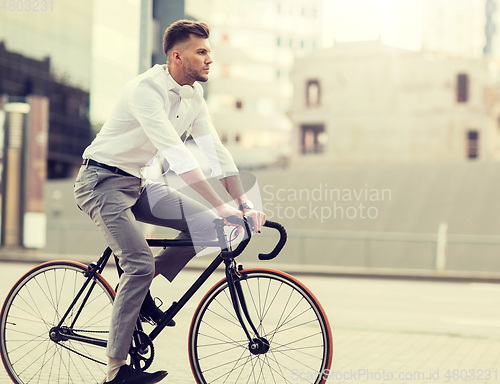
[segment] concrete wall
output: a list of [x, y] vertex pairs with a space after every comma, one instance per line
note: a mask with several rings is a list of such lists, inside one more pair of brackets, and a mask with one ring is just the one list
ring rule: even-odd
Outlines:
[[[447, 269], [465, 271], [500, 271], [500, 246], [486, 243], [494, 238], [498, 243], [500, 208], [497, 195], [500, 188], [500, 163], [447, 163], [439, 165], [339, 166], [322, 169], [299, 168], [282, 171], [263, 171], [255, 173], [260, 187], [265, 211], [269, 219], [280, 222], [289, 230], [291, 236], [285, 249], [276, 261], [282, 263], [391, 268], [434, 269], [436, 264], [436, 242], [438, 228], [442, 222], [447, 222], [450, 238], [479, 239], [480, 244], [450, 243], [447, 249]], [[72, 181], [46, 183], [46, 209], [49, 226], [46, 253], [99, 254], [106, 247], [98, 231], [90, 219], [75, 206], [72, 194]], [[242, 259], [258, 263], [256, 253], [270, 251], [277, 240], [273, 231], [267, 229], [264, 234], [253, 241]], [[338, 239], [307, 238], [319, 234], [334, 234]], [[157, 229], [157, 236], [171, 236], [173, 231]], [[370, 234], [378, 235], [378, 240], [366, 241]], [[407, 233], [413, 241], [405, 241]]]

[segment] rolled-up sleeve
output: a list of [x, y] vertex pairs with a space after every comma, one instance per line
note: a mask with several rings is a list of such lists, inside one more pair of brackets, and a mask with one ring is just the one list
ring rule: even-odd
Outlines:
[[197, 145], [203, 152], [212, 171], [211, 176], [213, 177], [222, 178], [233, 175], [238, 174], [238, 170], [230, 153], [223, 145], [211, 121], [206, 103], [203, 99], [200, 112], [194, 121], [191, 134]]
[[164, 108], [165, 103], [160, 92], [156, 88], [155, 83], [144, 80], [131, 88], [128, 97], [128, 107], [131, 114], [139, 123], [150, 140], [157, 149], [169, 163], [170, 167], [175, 173], [180, 174], [184, 173], [199, 167], [198, 163], [193, 155], [186, 147], [170, 122]]

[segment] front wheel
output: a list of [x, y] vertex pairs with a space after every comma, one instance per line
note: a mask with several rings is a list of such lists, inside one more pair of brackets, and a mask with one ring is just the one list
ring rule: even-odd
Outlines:
[[5, 367], [13, 382], [19, 384], [35, 383], [40, 384], [66, 383], [81, 384], [100, 383], [105, 375], [106, 364], [105, 347], [64, 337], [68, 335], [103, 340], [107, 340], [114, 292], [102, 276], [98, 274], [90, 281], [85, 291], [69, 312], [65, 322], [58, 328], [56, 327], [86, 281], [85, 273], [87, 269], [84, 265], [69, 261], [55, 261], [42, 264], [34, 268], [23, 276], [10, 291], [3, 306], [0, 317], [0, 352]]
[[286, 273], [265, 269], [250, 269], [241, 272], [241, 285], [250, 316], [259, 334], [262, 346], [253, 351], [234, 312], [226, 279], [219, 281], [204, 297], [195, 312], [190, 329], [189, 340], [189, 354], [192, 371], [198, 384], [217, 383], [289, 383], [299, 380], [303, 383], [321, 384], [327, 380], [333, 354], [333, 341], [329, 324], [325, 312], [313, 294], [301, 283]]

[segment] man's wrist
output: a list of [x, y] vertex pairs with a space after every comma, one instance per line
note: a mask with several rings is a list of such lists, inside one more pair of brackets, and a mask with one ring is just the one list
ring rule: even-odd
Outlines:
[[251, 210], [253, 209], [253, 205], [251, 201], [249, 200], [246, 201], [242, 203], [238, 206], [238, 210], [242, 211], [247, 210]]

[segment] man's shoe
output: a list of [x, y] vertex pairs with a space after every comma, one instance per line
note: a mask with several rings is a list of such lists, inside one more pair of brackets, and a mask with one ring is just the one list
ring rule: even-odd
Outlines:
[[113, 380], [109, 381], [105, 381], [104, 384], [151, 384], [158, 383], [169, 374], [165, 371], [159, 371], [154, 373], [150, 373], [144, 372], [134, 369], [128, 365], [123, 365], [119, 370], [117, 376]]
[[[140, 314], [146, 321], [151, 322], [157, 324], [159, 323], [161, 318], [165, 313], [159, 309], [156, 305], [149, 291], [146, 296], [141, 307]], [[173, 319], [166, 325], [169, 326], [175, 326], [175, 322]]]

